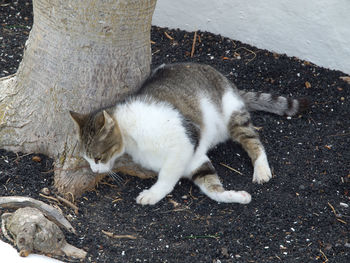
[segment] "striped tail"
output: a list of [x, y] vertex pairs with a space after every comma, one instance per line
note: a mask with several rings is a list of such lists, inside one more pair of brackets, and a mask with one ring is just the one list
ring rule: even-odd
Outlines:
[[292, 116], [297, 114], [307, 109], [309, 105], [309, 102], [307, 98], [302, 98], [296, 99], [273, 95], [268, 93], [254, 92], [250, 92], [239, 90], [239, 94], [243, 99], [249, 111], [263, 111], [273, 113], [279, 115], [283, 115]]

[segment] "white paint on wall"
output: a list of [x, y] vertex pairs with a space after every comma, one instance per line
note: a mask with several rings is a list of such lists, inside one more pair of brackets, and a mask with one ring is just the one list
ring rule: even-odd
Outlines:
[[164, 27], [175, 28], [190, 31], [202, 30], [225, 36], [263, 49], [298, 57], [324, 67], [340, 70], [350, 75], [350, 0], [251, 0], [247, 1], [241, 0], [158, 0], [152, 24]]

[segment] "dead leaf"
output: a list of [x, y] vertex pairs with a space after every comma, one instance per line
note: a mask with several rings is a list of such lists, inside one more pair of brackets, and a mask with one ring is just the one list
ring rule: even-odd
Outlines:
[[349, 85], [350, 83], [350, 76], [343, 76], [341, 77], [340, 78], [340, 79], [348, 83]]
[[311, 88], [311, 86], [310, 82], [306, 81], [305, 83], [305, 87], [308, 89], [309, 88]]
[[37, 162], [41, 162], [41, 157], [39, 156], [33, 156], [32, 159], [32, 161]]
[[173, 204], [174, 208], [177, 208], [180, 204], [177, 202], [171, 199], [170, 198], [169, 203]]
[[273, 57], [276, 59], [279, 59], [280, 55], [277, 53], [273, 53]]

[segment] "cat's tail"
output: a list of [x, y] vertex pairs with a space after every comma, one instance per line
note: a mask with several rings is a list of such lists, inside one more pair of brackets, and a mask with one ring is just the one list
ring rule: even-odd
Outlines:
[[239, 90], [240, 95], [243, 99], [249, 111], [263, 111], [273, 113], [279, 115], [283, 115], [292, 116], [304, 111], [308, 108], [309, 104], [309, 100], [306, 98], [301, 98], [297, 99], [281, 96], [277, 96], [269, 93], [253, 92], [248, 92], [243, 90]]

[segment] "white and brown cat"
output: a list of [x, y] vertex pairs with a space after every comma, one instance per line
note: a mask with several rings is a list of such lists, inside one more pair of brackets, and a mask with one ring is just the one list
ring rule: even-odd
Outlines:
[[88, 162], [93, 172], [98, 173], [105, 173], [112, 170], [115, 162], [121, 155], [126, 154], [130, 155], [134, 162], [145, 168], [158, 173], [158, 179], [152, 187], [141, 192], [136, 199], [137, 203], [144, 205], [153, 205], [170, 193], [180, 178], [187, 178], [193, 181], [208, 197], [219, 202], [248, 204], [251, 200], [250, 194], [244, 191], [225, 190], [212, 164], [207, 155], [208, 150], [217, 144], [230, 139], [240, 143], [250, 157], [254, 166], [253, 182], [262, 183], [269, 181], [272, 176], [264, 148], [258, 136], [251, 123], [249, 111], [260, 110], [282, 115], [292, 116], [304, 109], [308, 102], [304, 99], [292, 99], [265, 93], [246, 92], [239, 90], [227, 78], [210, 66], [198, 64], [187, 63], [181, 64], [163, 65], [156, 69], [144, 83], [137, 92], [112, 107], [106, 108], [87, 114], [69, 112], [79, 128], [79, 135], [82, 155]]

